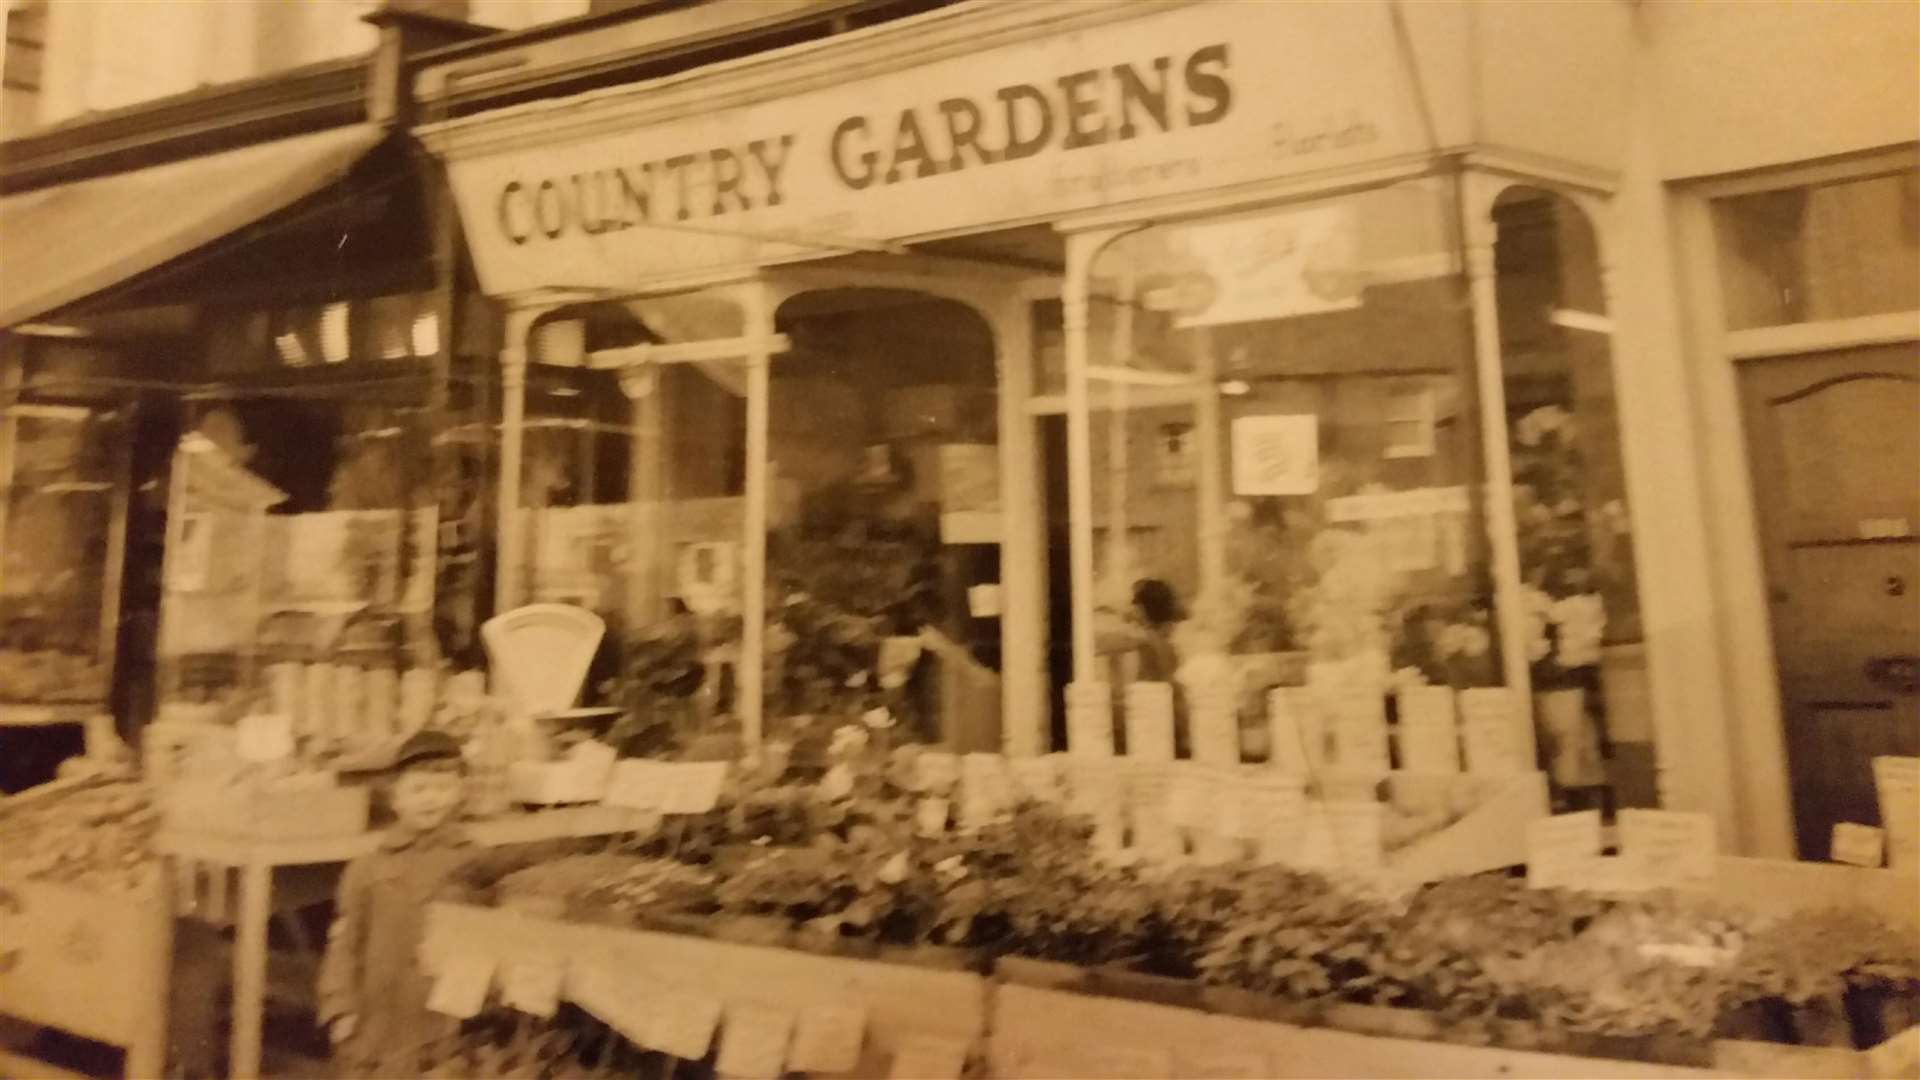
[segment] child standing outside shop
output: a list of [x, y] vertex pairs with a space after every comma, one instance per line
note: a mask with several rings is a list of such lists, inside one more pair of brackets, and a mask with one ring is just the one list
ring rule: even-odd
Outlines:
[[449, 1032], [453, 1022], [426, 1009], [431, 983], [417, 961], [427, 907], [479, 851], [455, 820], [464, 795], [464, 765], [458, 741], [441, 731], [424, 730], [407, 739], [397, 757], [389, 798], [396, 820], [375, 851], [349, 863], [338, 890], [337, 909], [319, 978], [319, 1015], [333, 1043], [339, 1075], [357, 1077], [394, 1077], [420, 1075], [419, 1053], [438, 1036]]

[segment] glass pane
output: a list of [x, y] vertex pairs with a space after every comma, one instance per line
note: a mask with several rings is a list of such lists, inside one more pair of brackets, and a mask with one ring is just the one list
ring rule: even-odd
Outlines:
[[113, 481], [115, 448], [125, 433], [117, 418], [75, 410], [50, 410], [46, 415], [17, 418], [15, 474], [0, 494], [6, 501], [4, 549], [0, 551], [0, 702], [56, 703], [105, 701], [109, 674], [100, 647], [113, 506], [119, 493]]
[[615, 563], [606, 574], [625, 588], [624, 651], [614, 696], [630, 713], [615, 737], [635, 753], [650, 753], [705, 738], [736, 734], [736, 690], [741, 662], [748, 368], [742, 360], [659, 365], [633, 403], [633, 464], [626, 501], [601, 510], [618, 519]]
[[[1538, 747], [1558, 805], [1566, 809], [1654, 804], [1654, 762], [1633, 544], [1628, 517], [1610, 339], [1606, 334], [1559, 323], [1553, 311], [1598, 305], [1577, 295], [1596, 275], [1590, 225], [1567, 200], [1534, 189], [1511, 189], [1496, 206], [1498, 295], [1503, 317], [1502, 350], [1521, 568], [1525, 585]], [[1510, 305], [1524, 315], [1507, 318]]]
[[[1173, 681], [1179, 747], [1200, 759], [1262, 760], [1271, 754], [1269, 692], [1283, 686], [1358, 692], [1376, 700], [1383, 748], [1392, 690], [1417, 683], [1472, 688], [1497, 682], [1483, 526], [1476, 512], [1480, 473], [1471, 348], [1447, 187], [1437, 182], [1415, 182], [1314, 203], [1152, 228], [1116, 240], [1095, 262], [1094, 276], [1120, 320], [1090, 336], [1093, 371], [1093, 474], [1103, 640], [1132, 643], [1129, 656], [1108, 663], [1116, 682]], [[1174, 596], [1172, 626], [1160, 624], [1161, 585]]]
[[1816, 186], [1764, 191], [1715, 201], [1714, 216], [1728, 329], [1742, 329], [1910, 310], [1920, 307], [1920, 175], [1906, 172]]
[[628, 540], [633, 514], [626, 500], [633, 442], [632, 405], [628, 400], [614, 371], [537, 367], [530, 372], [523, 449], [524, 467], [522, 501], [529, 531], [525, 544], [524, 590], [528, 601], [573, 603], [598, 613], [607, 622], [609, 642], [619, 643], [628, 621]]

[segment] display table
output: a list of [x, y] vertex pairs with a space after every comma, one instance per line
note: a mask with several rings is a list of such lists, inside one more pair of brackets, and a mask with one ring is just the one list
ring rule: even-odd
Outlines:
[[[376, 849], [381, 835], [378, 831], [331, 838], [273, 841], [163, 831], [155, 841], [159, 852], [173, 859], [234, 871], [239, 878], [235, 928], [232, 1022], [229, 1065], [230, 1076], [251, 1080], [259, 1075], [262, 1024], [267, 976], [267, 928], [272, 909], [275, 869], [344, 863]], [[652, 829], [658, 818], [648, 813], [603, 806], [588, 806], [536, 812], [471, 823], [466, 827], [477, 843], [491, 846], [610, 835]]]

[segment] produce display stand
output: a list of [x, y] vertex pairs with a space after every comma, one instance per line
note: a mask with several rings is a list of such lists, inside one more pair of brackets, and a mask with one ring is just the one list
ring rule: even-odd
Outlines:
[[[908, 1039], [931, 1036], [976, 1044], [984, 1031], [988, 1006], [988, 981], [977, 974], [720, 941], [687, 935], [589, 925], [464, 904], [438, 903], [430, 910], [422, 957], [428, 973], [444, 972], [453, 959], [478, 955], [493, 960], [497, 971], [517, 962], [560, 966], [564, 971], [583, 964], [610, 971], [652, 992], [699, 996], [719, 1001], [723, 1007], [757, 1006], [796, 1011], [822, 1003], [865, 1007], [865, 1055], [888, 1059]], [[863, 1066], [885, 1063], [863, 1059]]]
[[[346, 836], [290, 840], [270, 840], [202, 833], [162, 832], [156, 840], [158, 851], [223, 883], [229, 871], [238, 877], [235, 935], [230, 1075], [248, 1080], [259, 1075], [262, 1024], [267, 983], [267, 926], [273, 907], [276, 871], [340, 864], [376, 849], [381, 833], [364, 832]], [[593, 806], [538, 812], [472, 823], [468, 829], [478, 844], [499, 845], [610, 835], [645, 828], [650, 816], [613, 807]], [[164, 896], [157, 900], [158, 911], [170, 910]]]
[[[993, 978], [898, 963], [735, 943], [694, 935], [582, 924], [510, 910], [442, 902], [430, 911], [422, 956], [429, 973], [447, 972], [456, 959], [487, 958], [495, 972], [530, 963], [568, 971], [576, 965], [604, 966], [650, 990], [705, 995], [724, 1002], [796, 1009], [823, 1001], [858, 1003], [870, 1009], [866, 1066], [878, 1064], [902, 1036], [933, 1035], [964, 1039], [984, 1052], [988, 1076], [1042, 1080], [1257, 1076], [1496, 1077], [1893, 1077], [1914, 1075], [1920, 1033], [1916, 1027], [1869, 1051], [1731, 1040], [1699, 1040], [1661, 1062], [1566, 1051], [1565, 1045], [1532, 1049], [1451, 1042], [1442, 1017], [1411, 1009], [1335, 1004], [1314, 1009], [1196, 982], [1013, 958], [1000, 959]], [[1912, 921], [1920, 916], [1909, 900], [1920, 893], [1912, 876], [1832, 865], [1723, 856], [1713, 894], [1782, 915], [1844, 902]]]
[[[172, 919], [163, 880], [157, 867], [133, 891], [96, 891], [63, 884], [15, 879], [0, 873], [0, 1015], [120, 1047], [125, 1053], [124, 1075], [136, 1079], [162, 1076], [166, 1056], [168, 983], [172, 948]], [[11, 1054], [0, 1045], [0, 1076], [55, 1076], [51, 1066]]]

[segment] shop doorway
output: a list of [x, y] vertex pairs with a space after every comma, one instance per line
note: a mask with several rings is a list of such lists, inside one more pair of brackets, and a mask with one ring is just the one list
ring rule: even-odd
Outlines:
[[[784, 628], [769, 651], [766, 714], [773, 731], [784, 717], [859, 712], [883, 702], [917, 737], [966, 750], [998, 750], [1001, 740], [999, 392], [994, 334], [986, 318], [967, 304], [907, 288], [831, 287], [798, 292], [778, 307], [774, 326], [791, 344], [771, 368], [768, 395], [769, 498], [766, 601], [769, 625]], [[867, 684], [861, 672], [878, 672], [879, 687]]]
[[1909, 344], [1748, 361], [1742, 365], [1740, 386], [1770, 606], [1800, 858], [1826, 860], [1835, 822], [1879, 822], [1871, 762], [1876, 755], [1920, 755], [1920, 503], [1914, 468], [1920, 460], [1920, 358]]

